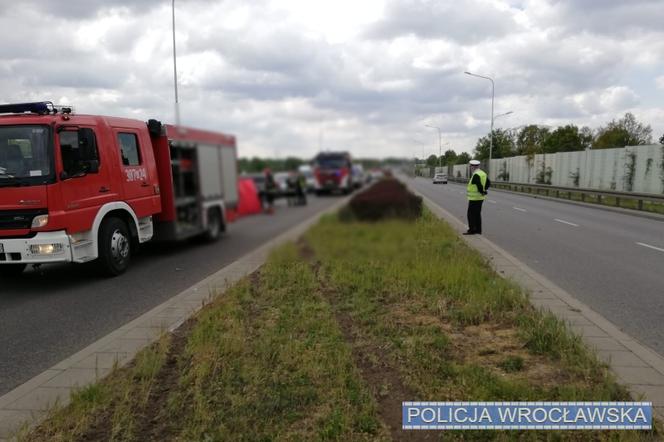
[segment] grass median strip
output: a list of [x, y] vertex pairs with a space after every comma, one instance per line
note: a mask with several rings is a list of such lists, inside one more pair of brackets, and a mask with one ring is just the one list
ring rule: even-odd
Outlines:
[[[352, 319], [358, 348], [380, 348], [382, 361], [398, 371], [406, 388], [416, 395], [401, 400], [434, 401], [611, 401], [631, 400], [626, 391], [616, 383], [608, 369], [555, 317], [535, 310], [518, 287], [496, 275], [482, 257], [463, 243], [452, 229], [428, 212], [415, 222], [391, 221], [376, 223], [341, 222], [330, 215], [306, 234], [306, 240], [318, 261], [320, 280], [335, 296], [330, 298], [334, 309]], [[584, 440], [649, 440], [654, 434], [618, 432], [583, 432], [559, 433], [445, 432], [447, 438], [468, 439], [554, 438]]]
[[400, 401], [603, 401], [631, 400], [606, 369], [558, 319], [534, 310], [518, 287], [496, 275], [482, 257], [466, 245], [448, 225], [426, 212], [413, 222], [391, 220], [371, 223], [341, 220], [335, 215], [326, 216], [297, 244], [289, 244], [274, 251], [261, 270], [235, 285], [175, 332], [139, 354], [128, 367], [114, 371], [106, 380], [78, 391], [69, 406], [54, 410], [38, 428], [20, 435], [21, 440], [345, 440], [455, 439], [648, 440], [658, 434], [643, 432], [413, 432], [406, 434], [400, 428]]

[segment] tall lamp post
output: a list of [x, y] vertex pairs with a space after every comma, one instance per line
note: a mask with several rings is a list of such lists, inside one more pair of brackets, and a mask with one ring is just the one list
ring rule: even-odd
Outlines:
[[491, 161], [492, 157], [493, 137], [494, 113], [495, 84], [493, 78], [486, 76], [480, 75], [465, 71], [464, 73], [468, 75], [488, 80], [490, 81], [492, 86], [491, 107], [491, 121], [490, 144], [489, 159], [488, 168], [490, 173]]
[[439, 137], [439, 167], [442, 167], [442, 141], [441, 128], [436, 126], [426, 124], [425, 126], [428, 127], [432, 128], [437, 129]]
[[174, 85], [175, 107], [175, 120], [177, 126], [181, 125], [180, 124], [180, 114], [179, 110], [178, 87], [177, 73], [176, 54], [176, 50], [175, 27], [175, 0], [172, 0], [172, 29], [173, 51], [173, 63]]

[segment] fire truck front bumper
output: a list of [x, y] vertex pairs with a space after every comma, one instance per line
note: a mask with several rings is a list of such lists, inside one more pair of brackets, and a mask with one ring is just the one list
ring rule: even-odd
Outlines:
[[33, 238], [22, 238], [0, 239], [0, 265], [7, 264], [31, 264], [65, 262], [72, 262], [72, 256], [70, 238], [65, 231], [59, 231], [55, 232], [43, 232], [37, 233]]

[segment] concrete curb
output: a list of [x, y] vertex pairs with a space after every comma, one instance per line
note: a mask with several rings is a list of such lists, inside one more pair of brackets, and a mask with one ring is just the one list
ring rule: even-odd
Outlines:
[[326, 209], [310, 217], [196, 284], [142, 315], [0, 397], [0, 442], [8, 441], [23, 425], [37, 425], [54, 405], [68, 405], [72, 392], [103, 378], [112, 371], [114, 366], [123, 367], [141, 350], [157, 340], [165, 333], [173, 330], [239, 280], [259, 268], [266, 260], [271, 250], [280, 245], [298, 238], [324, 215], [337, 210], [351, 198], [345, 197]]
[[[531, 302], [535, 307], [549, 311], [568, 324], [571, 330], [580, 335], [585, 343], [598, 354], [599, 359], [607, 363], [622, 384], [626, 386], [635, 399], [651, 401], [653, 405], [653, 411], [658, 418], [664, 420], [664, 358], [623, 332], [618, 327], [564, 290], [483, 236], [460, 236], [466, 243], [490, 260], [492, 266], [498, 274], [517, 283], [528, 292]], [[467, 230], [466, 225], [440, 206], [411, 186], [405, 179], [405, 184], [416, 194], [420, 196], [427, 207], [436, 215], [449, 223], [459, 234]]]

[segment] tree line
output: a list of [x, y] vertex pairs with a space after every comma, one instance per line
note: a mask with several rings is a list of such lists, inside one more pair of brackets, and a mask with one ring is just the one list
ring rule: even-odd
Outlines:
[[[621, 119], [613, 120], [606, 125], [594, 130], [586, 126], [581, 127], [571, 124], [554, 128], [533, 124], [511, 129], [493, 129], [493, 141], [492, 158], [502, 158], [523, 155], [532, 156], [536, 154], [577, 151], [589, 149], [603, 149], [630, 146], [652, 144], [652, 127], [637, 121], [634, 115], [628, 112]], [[432, 167], [443, 165], [466, 164], [472, 156], [466, 153], [458, 154], [453, 150], [448, 150], [441, 158], [431, 154], [426, 160], [427, 165]], [[490, 139], [488, 135], [478, 139], [473, 153], [472, 158], [481, 160], [489, 158]], [[664, 145], [664, 134], [658, 141]]]

